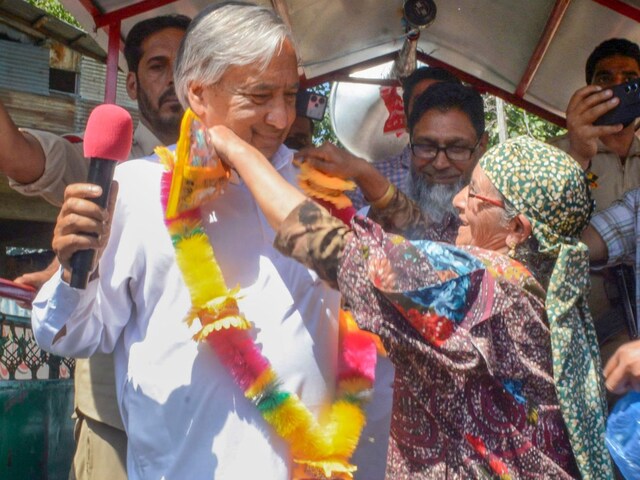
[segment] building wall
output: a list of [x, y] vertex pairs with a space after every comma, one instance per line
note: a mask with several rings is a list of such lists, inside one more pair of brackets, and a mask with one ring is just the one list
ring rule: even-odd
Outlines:
[[[11, 36], [8, 27], [3, 25], [0, 31], [0, 100], [17, 126], [23, 128], [32, 128], [59, 134], [82, 132], [92, 109], [103, 101], [106, 72], [105, 66], [94, 60], [80, 55], [57, 43], [49, 41], [42, 45], [33, 43], [23, 34]], [[25, 197], [10, 189], [6, 178], [0, 174], [0, 278], [6, 271], [5, 247], [25, 247], [46, 248], [50, 245], [51, 231], [58, 209], [36, 197]], [[126, 75], [119, 71], [117, 103], [129, 110], [136, 124], [138, 117], [136, 104], [127, 97], [125, 85]], [[50, 72], [61, 73], [67, 78], [76, 74], [75, 81], [70, 83], [71, 91], [63, 92], [50, 89]]]
[[[0, 39], [0, 99], [4, 104], [15, 123], [20, 127], [41, 129], [55, 133], [70, 133], [83, 131], [90, 113], [95, 107], [103, 102], [106, 73], [106, 66], [90, 58], [81, 56], [54, 42], [45, 47]], [[75, 92], [61, 92], [50, 89], [50, 69], [68, 71], [76, 74]], [[135, 124], [138, 120], [137, 103], [129, 98], [126, 92], [126, 73], [118, 72], [117, 103], [127, 109], [132, 115]]]
[[[92, 109], [103, 102], [106, 73], [106, 65], [100, 63], [93, 59], [86, 57], [82, 57], [79, 64], [79, 76], [78, 97], [76, 105], [75, 120], [75, 125], [78, 130], [82, 130]], [[116, 103], [125, 108], [131, 113], [134, 121], [134, 125], [138, 123], [138, 115], [137, 102], [130, 99], [126, 91], [126, 74], [120, 71], [118, 75]]]

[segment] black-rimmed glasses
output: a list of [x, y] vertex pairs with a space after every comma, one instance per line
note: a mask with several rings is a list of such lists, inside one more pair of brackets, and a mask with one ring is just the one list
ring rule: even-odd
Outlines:
[[441, 146], [434, 144], [427, 143], [423, 144], [411, 143], [411, 150], [414, 156], [422, 160], [431, 161], [435, 160], [439, 153], [442, 151], [449, 161], [456, 163], [467, 163], [471, 158], [473, 153], [477, 148], [480, 142], [479, 138], [474, 146], [470, 147], [455, 145]]

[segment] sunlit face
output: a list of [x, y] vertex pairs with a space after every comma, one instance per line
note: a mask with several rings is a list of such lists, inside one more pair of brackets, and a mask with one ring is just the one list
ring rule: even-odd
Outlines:
[[426, 112], [415, 125], [413, 129], [412, 144], [426, 144], [439, 147], [456, 147], [472, 149], [477, 146], [470, 155], [469, 159], [463, 162], [453, 162], [446, 156], [444, 151], [440, 151], [434, 160], [423, 160], [412, 153], [412, 162], [416, 170], [420, 173], [422, 180], [429, 184], [454, 184], [469, 177], [480, 156], [484, 151], [483, 145], [478, 145], [478, 138], [475, 130], [467, 114], [455, 108], [447, 111], [431, 109]]
[[265, 69], [261, 70], [258, 65], [234, 66], [228, 68], [216, 85], [206, 86], [190, 85], [189, 89], [200, 100], [191, 106], [197, 115], [202, 119], [206, 126], [225, 125], [241, 138], [259, 150], [262, 154], [271, 159], [284, 140], [296, 116], [295, 105], [298, 88], [297, 59], [291, 43], [287, 40]]
[[635, 59], [626, 56], [617, 55], [604, 58], [596, 64], [591, 84], [599, 85], [606, 88], [623, 83], [630, 80], [640, 77], [640, 66]]
[[137, 72], [129, 72], [127, 80], [127, 89], [131, 99], [137, 99], [141, 117], [146, 125], [158, 136], [168, 135], [177, 137], [183, 110], [175, 94], [173, 78], [173, 68], [178, 49], [185, 32], [177, 28], [168, 28], [159, 31], [146, 38], [141, 45], [143, 53], [140, 60]]
[[458, 210], [461, 223], [456, 240], [456, 245], [471, 245], [490, 250], [501, 251], [506, 250], [506, 244], [507, 236], [510, 232], [503, 220], [504, 208], [496, 204], [502, 204], [500, 194], [480, 167], [478, 165], [473, 171], [469, 185], [463, 188], [453, 199], [453, 204]]

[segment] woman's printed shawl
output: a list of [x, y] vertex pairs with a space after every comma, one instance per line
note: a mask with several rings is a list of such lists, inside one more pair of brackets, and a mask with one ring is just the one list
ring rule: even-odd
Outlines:
[[300, 205], [281, 226], [276, 242], [277, 248], [314, 269], [326, 280], [339, 287], [360, 326], [379, 335], [396, 369], [393, 412], [387, 479], [545, 478], [564, 479], [580, 477], [559, 403], [554, 382], [549, 328], [546, 319], [543, 289], [522, 265], [502, 255], [470, 247], [461, 248], [430, 241], [408, 241], [401, 236], [387, 234], [375, 223], [360, 217], [353, 219], [352, 230], [309, 201]]

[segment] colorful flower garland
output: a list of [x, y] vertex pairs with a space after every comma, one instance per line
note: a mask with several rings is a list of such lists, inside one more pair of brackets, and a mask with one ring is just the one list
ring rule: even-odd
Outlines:
[[[370, 396], [375, 374], [376, 347], [370, 336], [356, 328], [343, 329], [339, 344], [337, 397], [325, 422], [320, 423], [295, 394], [282, 389], [280, 379], [249, 334], [250, 323], [239, 310], [237, 301], [239, 288], [229, 291], [203, 226], [199, 207], [184, 211], [171, 219], [166, 214], [171, 189], [174, 172], [178, 163], [175, 153], [159, 146], [157, 151], [166, 168], [162, 180], [162, 202], [165, 213], [165, 221], [175, 249], [177, 262], [191, 295], [192, 309], [187, 319], [190, 325], [197, 316], [203, 328], [193, 337], [199, 341], [205, 340], [215, 351], [219, 359], [228, 370], [236, 383], [261, 413], [263, 417], [289, 445], [295, 466], [294, 478], [350, 479], [356, 468], [348, 462], [357, 445], [366, 420], [363, 406]], [[191, 135], [191, 122], [184, 120], [181, 130], [181, 142], [184, 135]]]

